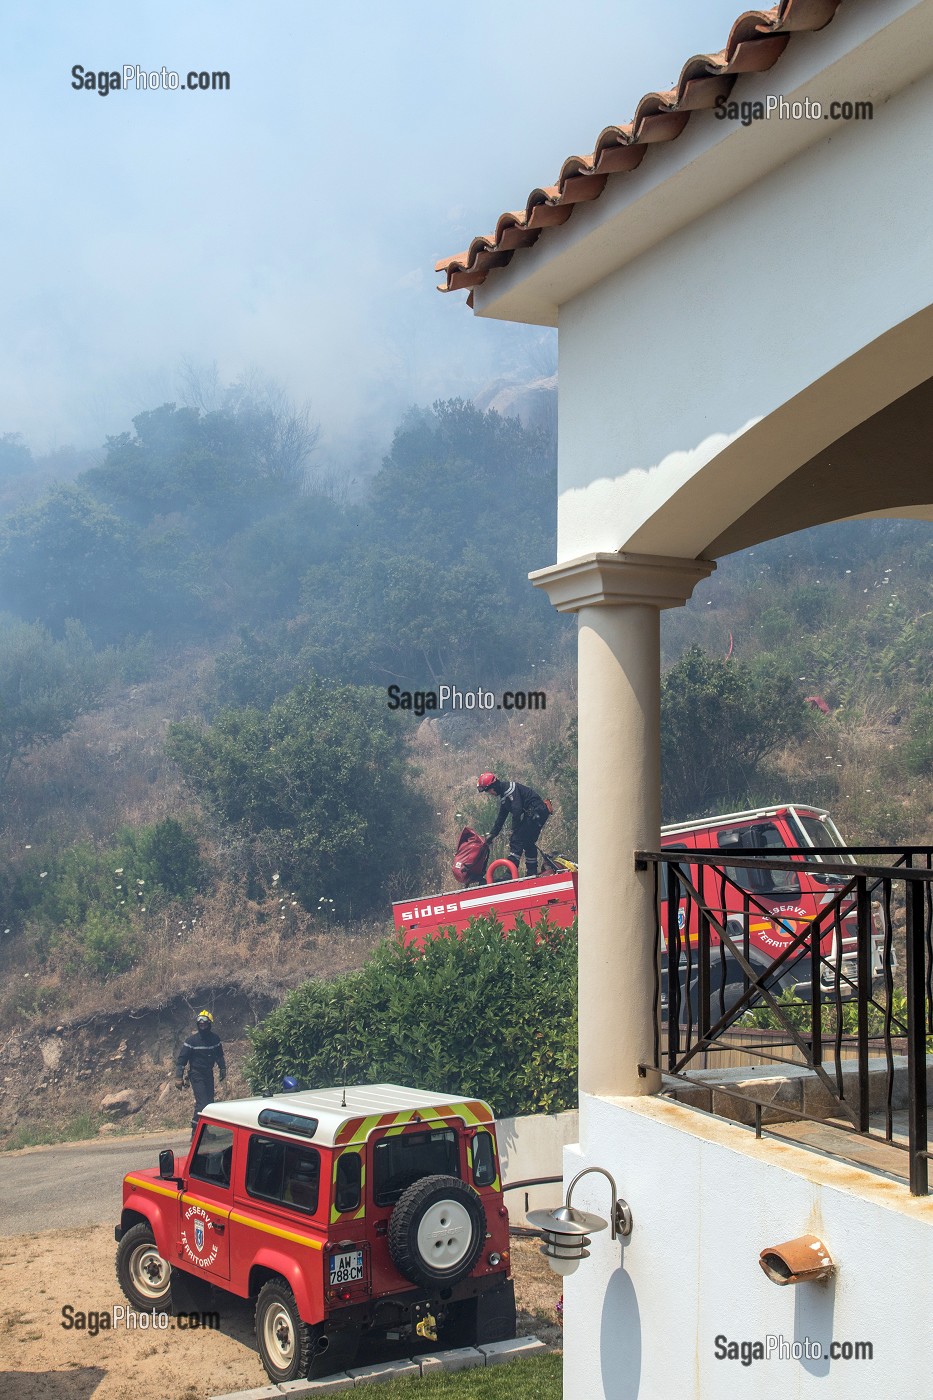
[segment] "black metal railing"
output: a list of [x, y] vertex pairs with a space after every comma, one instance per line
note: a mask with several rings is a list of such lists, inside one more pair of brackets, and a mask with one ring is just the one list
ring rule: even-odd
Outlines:
[[[890, 847], [715, 850], [636, 852], [636, 868], [654, 870], [656, 958], [653, 1068], [680, 1079], [726, 1050], [763, 1061], [806, 1066], [822, 1082], [834, 1110], [828, 1116], [787, 1109], [787, 1117], [823, 1122], [906, 1151], [911, 1193], [928, 1193], [927, 1044], [933, 1033], [933, 847]], [[907, 1142], [897, 1141], [894, 1124], [895, 1053], [906, 1056]], [[883, 1055], [884, 1131], [872, 1125], [870, 1059], [873, 1046]], [[751, 1043], [748, 1026], [756, 1021], [772, 1033]], [[846, 1061], [855, 1063], [854, 1084], [842, 1069]], [[730, 1097], [756, 1100], [724, 1085]], [[809, 889], [801, 892], [799, 876], [806, 875]], [[761, 1132], [760, 1106], [756, 1113], [756, 1131]]]

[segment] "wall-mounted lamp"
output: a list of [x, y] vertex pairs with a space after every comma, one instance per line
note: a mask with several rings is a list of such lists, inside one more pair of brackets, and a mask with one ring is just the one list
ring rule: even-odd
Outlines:
[[[626, 1202], [618, 1198], [616, 1184], [611, 1174], [601, 1167], [591, 1167], [583, 1170], [574, 1177], [568, 1187], [564, 1204], [554, 1210], [538, 1210], [527, 1213], [527, 1220], [540, 1234], [544, 1241], [541, 1251], [547, 1258], [552, 1270], [562, 1276], [575, 1272], [581, 1259], [589, 1257], [590, 1236], [610, 1226], [612, 1239], [630, 1235], [633, 1223], [631, 1210]], [[579, 1180], [589, 1173], [598, 1173], [607, 1177], [612, 1189], [610, 1222], [599, 1216], [573, 1208], [571, 1202], [573, 1190]]]
[[771, 1281], [780, 1285], [786, 1285], [825, 1280], [833, 1274], [835, 1265], [824, 1242], [816, 1236], [805, 1235], [761, 1251], [759, 1262], [762, 1269]]

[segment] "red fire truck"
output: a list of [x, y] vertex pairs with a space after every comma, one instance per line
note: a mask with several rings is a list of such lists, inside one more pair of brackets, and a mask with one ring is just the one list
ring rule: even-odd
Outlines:
[[[839, 894], [854, 858], [844, 851], [845, 843], [827, 810], [795, 803], [728, 814], [663, 828], [661, 849], [687, 852], [681, 867], [690, 884], [702, 895], [714, 918], [723, 924], [737, 946], [742, 945], [747, 931], [748, 960], [756, 970], [764, 970]], [[825, 963], [820, 976], [825, 987], [833, 981], [837, 954], [837, 925], [841, 943], [839, 960], [842, 998], [852, 994], [856, 979], [857, 931], [855, 896], [845, 896], [836, 916], [827, 919], [819, 944]], [[661, 920], [663, 960], [666, 969], [669, 921], [667, 895], [671, 886], [677, 902], [677, 937], [681, 965], [696, 958], [700, 921], [698, 903], [680, 881], [662, 881]], [[811, 862], [825, 867], [825, 872], [795, 871], [729, 865], [729, 853], [789, 859], [788, 850], [836, 847], [840, 853], [814, 854]], [[806, 1000], [810, 994], [810, 964], [807, 945], [789, 959], [772, 989], [797, 992]], [[716, 998], [724, 975], [728, 984], [741, 984], [744, 972], [731, 953], [719, 957], [720, 939], [711, 928], [711, 992]], [[871, 970], [873, 979], [882, 972], [883, 937], [877, 913], [872, 928]], [[723, 862], [715, 870], [689, 861], [689, 851], [715, 852]]]
[[[661, 849], [720, 853], [728, 879], [723, 893], [721, 879], [708, 869], [702, 877], [705, 900], [736, 941], [743, 940], [747, 923], [750, 963], [759, 968], [774, 960], [793, 937], [835, 898], [851, 855], [814, 855], [814, 862], [826, 866], [826, 873], [793, 872], [728, 865], [728, 854], [771, 852], [776, 857], [789, 849], [846, 846], [826, 809], [786, 803], [663, 827]], [[552, 926], [569, 927], [577, 913], [578, 875], [573, 868], [394, 903], [394, 922], [406, 943], [420, 944], [447, 928], [461, 933], [472, 918], [496, 916], [505, 931], [513, 927], [517, 916], [532, 924], [546, 913]], [[696, 948], [699, 934], [699, 915], [696, 903], [678, 883], [676, 890], [681, 962]], [[841, 971], [854, 981], [857, 939], [853, 898], [841, 912]], [[808, 982], [809, 962], [797, 957], [777, 985], [783, 991]], [[663, 933], [668, 927], [666, 889], [661, 885], [662, 962], [666, 973], [667, 940]], [[873, 937], [872, 974], [881, 973], [882, 937], [876, 926]], [[681, 868], [695, 889], [700, 888], [700, 867], [686, 856]], [[832, 962], [835, 958], [835, 933], [829, 928], [821, 942], [821, 953]], [[729, 954], [725, 961], [727, 981], [741, 980], [741, 970]], [[717, 951], [713, 959], [711, 990], [717, 991], [723, 968]], [[720, 942], [714, 932], [710, 940], [716, 948]]]
[[394, 902], [393, 909], [395, 925], [406, 944], [422, 946], [426, 939], [436, 937], [443, 928], [464, 931], [471, 919], [495, 916], [505, 931], [513, 928], [517, 917], [534, 924], [545, 912], [552, 926], [564, 928], [570, 926], [577, 914], [577, 873], [575, 869], [563, 869], [537, 876], [489, 883], [416, 899]]

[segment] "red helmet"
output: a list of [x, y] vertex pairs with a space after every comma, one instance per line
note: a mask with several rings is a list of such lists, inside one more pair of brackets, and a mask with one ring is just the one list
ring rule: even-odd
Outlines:
[[481, 792], [490, 790], [496, 782], [496, 776], [490, 772], [485, 772], [480, 775], [477, 781], [477, 789]]

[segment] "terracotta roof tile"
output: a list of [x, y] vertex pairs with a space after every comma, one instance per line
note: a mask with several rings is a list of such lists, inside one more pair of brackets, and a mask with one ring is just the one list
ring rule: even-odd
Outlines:
[[564, 161], [556, 185], [532, 190], [523, 209], [501, 214], [493, 234], [474, 238], [466, 251], [437, 262], [435, 270], [446, 275], [441, 292], [481, 285], [490, 269], [508, 264], [516, 250], [533, 245], [543, 230], [567, 222], [576, 204], [595, 200], [602, 194], [609, 177], [636, 170], [651, 144], [673, 141], [683, 132], [692, 112], [712, 109], [718, 97], [728, 95], [740, 74], [765, 72], [777, 62], [794, 33], [820, 30], [832, 20], [842, 0], [780, 0], [772, 9], [747, 11], [736, 18], [725, 46], [720, 52], [695, 55], [684, 64], [677, 84], [669, 92], [649, 92], [639, 100], [631, 123], [607, 126], [600, 134], [590, 155], [572, 155]]

